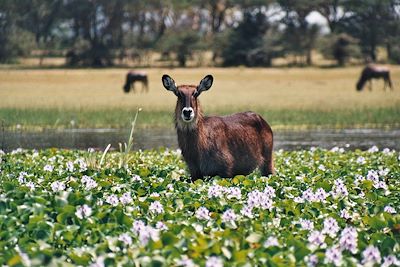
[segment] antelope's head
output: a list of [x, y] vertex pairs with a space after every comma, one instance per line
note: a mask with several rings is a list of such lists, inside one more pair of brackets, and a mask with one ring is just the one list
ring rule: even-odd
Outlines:
[[196, 121], [201, 114], [198, 99], [199, 95], [204, 91], [209, 90], [213, 83], [213, 76], [209, 75], [205, 76], [200, 82], [198, 86], [192, 85], [183, 85], [177, 86], [175, 82], [171, 77], [167, 75], [163, 75], [162, 80], [164, 87], [168, 90], [173, 92], [177, 97], [177, 101], [175, 117], [179, 125], [180, 122], [189, 125]]

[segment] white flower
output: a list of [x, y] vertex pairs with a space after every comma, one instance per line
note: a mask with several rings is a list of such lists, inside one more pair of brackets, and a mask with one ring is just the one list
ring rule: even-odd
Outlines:
[[388, 148], [384, 148], [382, 151], [382, 153], [386, 155], [392, 153], [390, 149]]
[[278, 239], [274, 236], [270, 236], [264, 243], [264, 247], [267, 248], [272, 246], [276, 246], [279, 247], [280, 245]]
[[309, 244], [311, 248], [318, 248], [324, 245], [325, 243], [325, 235], [321, 233], [323, 232], [317, 231], [312, 231], [309, 235], [308, 240], [310, 244]]
[[92, 214], [92, 210], [88, 205], [84, 204], [84, 205], [77, 207], [77, 209], [75, 213], [76, 216], [80, 219], [86, 218], [90, 216]]
[[330, 218], [325, 219], [323, 223], [324, 225], [322, 232], [323, 233], [328, 235], [332, 238], [334, 238], [339, 230], [340, 229], [337, 222], [334, 218], [328, 217]]
[[302, 230], [313, 230], [314, 228], [314, 224], [311, 220], [305, 219], [300, 218], [300, 220], [296, 223], [299, 224], [300, 224]]
[[128, 246], [132, 245], [132, 240], [131, 236], [130, 236], [126, 233], [121, 234], [118, 238], [118, 240], [122, 242], [123, 244], [124, 242], [124, 245]]
[[356, 163], [361, 164], [362, 165], [366, 163], [366, 161], [364, 157], [360, 156], [356, 159]]
[[54, 168], [54, 166], [49, 164], [48, 164], [44, 166], [43, 170], [45, 171], [52, 172]]
[[340, 211], [340, 217], [341, 217], [347, 220], [351, 218], [351, 216], [348, 210], [344, 209]]
[[69, 172], [73, 172], [74, 170], [74, 163], [70, 161], [69, 160], [66, 164], [67, 169]]
[[334, 181], [334, 185], [332, 191], [331, 190], [331, 195], [335, 198], [344, 197], [348, 196], [348, 192], [347, 188], [344, 183], [341, 179], [338, 179]]
[[83, 177], [82, 175], [81, 181], [84, 186], [86, 191], [88, 191], [97, 187], [98, 186], [97, 182], [90, 177], [85, 175]]
[[381, 262], [381, 255], [379, 250], [375, 247], [371, 245], [370, 244], [362, 253], [362, 264], [373, 264], [375, 263], [380, 264]]
[[384, 212], [395, 214], [396, 212], [395, 208], [394, 208], [390, 206], [385, 206], [384, 208]]
[[65, 190], [65, 186], [66, 187], [64, 183], [65, 182], [55, 181], [51, 184], [51, 188], [53, 192], [57, 192]]
[[156, 241], [159, 240], [159, 230], [155, 229], [154, 228], [150, 226], [146, 226], [139, 234], [139, 240], [142, 245], [143, 246], [147, 245], [150, 240]]
[[305, 257], [305, 261], [307, 265], [307, 267], [313, 267], [317, 266], [318, 262], [318, 257], [316, 255], [312, 254], [309, 255]]
[[102, 257], [98, 257], [98, 259], [97, 257], [93, 263], [88, 266], [90, 267], [102, 267], [106, 266], [104, 264], [104, 258]]
[[206, 262], [205, 267], [223, 267], [223, 260], [220, 258], [216, 256], [212, 256], [208, 258]]
[[133, 223], [132, 230], [136, 235], [140, 235], [139, 234], [146, 226], [144, 222], [139, 220], [135, 220]]
[[204, 207], [199, 207], [196, 212], [195, 215], [196, 218], [202, 220], [210, 220], [210, 213], [208, 209]]
[[174, 190], [174, 186], [172, 184], [168, 184], [167, 187], [167, 188], [169, 191], [173, 191]]
[[239, 187], [231, 187], [227, 188], [225, 192], [226, 194], [228, 199], [236, 198], [236, 199], [240, 200], [242, 196], [241, 193], [241, 191]]
[[132, 181], [137, 182], [142, 182], [142, 180], [140, 176], [135, 174], [134, 174], [131, 179]]
[[164, 210], [162, 205], [159, 201], [155, 201], [151, 203], [149, 208], [150, 212], [154, 213], [155, 214], [160, 214], [164, 212]]
[[234, 223], [237, 218], [237, 216], [233, 210], [231, 209], [229, 209], [225, 211], [222, 216], [222, 221], [226, 223]]
[[357, 253], [357, 246], [358, 242], [357, 240], [358, 234], [356, 228], [352, 227], [347, 227], [345, 228], [344, 228], [340, 235], [339, 244], [342, 249], [343, 250], [347, 250], [354, 254]]
[[271, 187], [267, 186], [263, 192], [261, 192], [258, 190], [254, 190], [249, 193], [248, 194], [247, 205], [251, 208], [260, 208], [264, 210], [273, 208], [273, 203], [272, 199], [275, 195], [275, 190]]
[[400, 266], [400, 261], [397, 257], [393, 255], [391, 255], [384, 257], [384, 261], [382, 265], [382, 267], [399, 266]]
[[379, 148], [376, 146], [372, 146], [372, 147], [368, 149], [369, 154], [370, 153], [374, 153], [379, 151]]
[[208, 198], [212, 198], [214, 197], [219, 198], [217, 197], [222, 197], [225, 190], [226, 189], [222, 186], [218, 185], [212, 185], [214, 186], [210, 186], [208, 190]]
[[106, 201], [105, 199], [106, 203], [107, 203], [113, 206], [117, 206], [119, 202], [118, 197], [116, 195], [112, 194], [112, 195], [107, 196]]
[[318, 188], [316, 192], [315, 193], [315, 197], [316, 201], [324, 202], [325, 200], [329, 195], [323, 188]]
[[162, 231], [168, 230], [168, 227], [162, 222], [160, 221], [156, 223], [156, 228]]
[[251, 207], [248, 205], [244, 205], [241, 210], [240, 212], [242, 216], [248, 217], [249, 218], [253, 218], [254, 216], [252, 212], [252, 207]]
[[130, 192], [126, 192], [120, 197], [120, 201], [123, 205], [127, 205], [133, 202], [133, 200], [131, 196]]
[[325, 262], [328, 263], [332, 263], [336, 266], [338, 266], [342, 265], [343, 259], [341, 250], [336, 247], [331, 247], [333, 248], [328, 248], [325, 253]]
[[185, 267], [194, 267], [198, 265], [195, 265], [192, 259], [189, 259], [187, 255], [183, 255], [181, 259], [177, 260], [176, 265], [176, 266]]
[[318, 166], [318, 169], [322, 171], [326, 171], [326, 170], [325, 166], [321, 164], [321, 165]]
[[31, 182], [26, 183], [26, 185], [32, 192], [35, 188], [35, 183], [34, 183], [30, 181]]
[[26, 182], [25, 176], [26, 178], [27, 174], [26, 172], [20, 172], [18, 177], [18, 181], [21, 185], [22, 184]]

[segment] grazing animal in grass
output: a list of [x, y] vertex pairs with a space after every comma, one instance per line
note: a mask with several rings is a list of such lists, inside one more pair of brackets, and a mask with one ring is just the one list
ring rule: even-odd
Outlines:
[[389, 68], [382, 66], [371, 65], [367, 65], [362, 71], [361, 75], [356, 85], [356, 87], [357, 91], [361, 91], [363, 88], [366, 82], [369, 82], [369, 89], [371, 92], [372, 88], [372, 79], [383, 79], [384, 81], [384, 85], [383, 89], [386, 90], [387, 84], [393, 91], [393, 87], [392, 82], [390, 76], [390, 72]]
[[126, 81], [124, 86], [123, 87], [125, 93], [129, 93], [132, 88], [132, 90], [134, 93], [135, 91], [134, 83], [137, 82], [141, 82], [142, 84], [142, 92], [148, 92], [149, 88], [148, 87], [148, 77], [146, 73], [144, 72], [130, 71], [126, 76]]
[[177, 86], [174, 80], [169, 75], [163, 75], [162, 82], [166, 89], [173, 92], [177, 97], [175, 112], [175, 126], [177, 131], [178, 143], [184, 159], [188, 166], [191, 175], [192, 181], [208, 176], [233, 177], [236, 175], [247, 175], [257, 168], [261, 171], [262, 175], [267, 176], [274, 173], [272, 153], [273, 147], [273, 133], [267, 122], [258, 114], [251, 112], [238, 113], [227, 116], [204, 116], [202, 112], [198, 98], [202, 92], [209, 90], [213, 83], [213, 76], [209, 75], [205, 76], [201, 81], [198, 86], [192, 85], [183, 85]]

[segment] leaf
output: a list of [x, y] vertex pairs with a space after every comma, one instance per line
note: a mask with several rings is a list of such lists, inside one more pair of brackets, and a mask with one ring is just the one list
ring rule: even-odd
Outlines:
[[247, 242], [252, 243], [257, 243], [261, 240], [262, 236], [260, 233], [254, 232], [250, 234], [246, 239]]

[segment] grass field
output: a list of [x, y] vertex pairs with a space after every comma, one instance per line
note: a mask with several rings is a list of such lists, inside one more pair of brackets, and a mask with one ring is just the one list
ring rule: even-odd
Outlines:
[[[227, 114], [233, 112], [252, 110], [259, 112], [275, 127], [319, 127], [365, 127], [398, 126], [400, 114], [400, 67], [392, 66], [392, 74], [395, 90], [390, 92], [382, 90], [383, 81], [374, 81], [374, 91], [356, 92], [355, 85], [360, 71], [359, 67], [340, 69], [299, 68], [259, 69], [238, 68], [162, 69], [148, 69], [150, 84], [150, 93], [125, 94], [121, 91], [127, 69], [81, 70], [58, 69], [54, 70], [0, 70], [0, 119], [6, 127], [22, 126], [27, 127], [126, 127], [138, 106], [144, 110], [139, 119], [139, 126], [170, 126], [172, 122], [172, 114], [175, 103], [175, 96], [163, 88], [160, 79], [163, 73], [171, 75], [178, 84], [188, 83], [197, 84], [205, 74], [213, 74], [215, 79], [213, 87], [200, 98], [206, 114]], [[141, 85], [137, 84], [137, 89], [141, 90]]]

